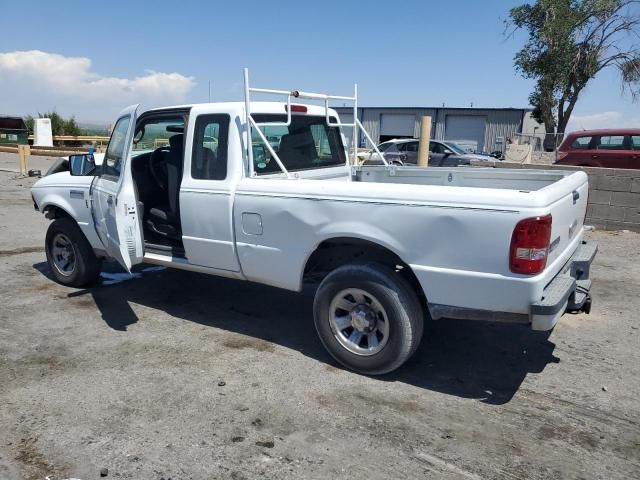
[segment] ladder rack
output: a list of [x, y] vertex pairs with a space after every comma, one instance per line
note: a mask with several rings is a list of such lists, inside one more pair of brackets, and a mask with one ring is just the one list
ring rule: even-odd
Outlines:
[[[255, 128], [260, 139], [287, 178], [292, 179], [296, 178], [288, 171], [260, 128], [262, 126], [291, 126], [291, 98], [318, 100], [324, 101], [326, 125], [330, 127], [349, 127], [353, 129], [351, 144], [353, 151], [353, 159], [351, 165], [347, 155], [347, 166], [357, 166], [357, 148], [358, 130], [362, 131], [368, 141], [387, 167], [388, 163], [358, 118], [357, 107], [358, 103], [357, 96], [357, 84], [354, 84], [354, 96], [341, 96], [291, 90], [281, 90], [250, 87], [248, 67], [243, 69], [244, 78], [245, 118], [247, 129], [247, 147], [248, 169], [250, 178], [256, 176], [254, 169], [253, 150], [251, 134], [251, 127]], [[287, 96], [287, 117], [286, 122], [256, 122], [252, 115], [250, 95], [252, 93]], [[353, 123], [331, 122], [329, 114], [329, 100], [339, 100], [353, 102]]]

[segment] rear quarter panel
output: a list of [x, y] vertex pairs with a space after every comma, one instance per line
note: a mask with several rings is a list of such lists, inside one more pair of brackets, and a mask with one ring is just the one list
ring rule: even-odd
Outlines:
[[[541, 274], [533, 277], [513, 274], [509, 269], [509, 246], [513, 229], [520, 219], [549, 213], [553, 205], [579, 187], [583, 189], [586, 210], [586, 175], [580, 172], [536, 192], [473, 188], [310, 180], [242, 179], [236, 192], [234, 216], [238, 253], [243, 272], [247, 279], [292, 290], [300, 290], [305, 261], [322, 241], [337, 237], [351, 237], [369, 240], [393, 251], [414, 270], [430, 303], [521, 313], [526, 313], [530, 304], [571, 254], [582, 234], [582, 219], [574, 232], [574, 238], [563, 241], [549, 259], [549, 267]], [[262, 234], [248, 234], [242, 222], [243, 213], [258, 214], [262, 222]], [[558, 226], [554, 224], [553, 235], [559, 234], [571, 216], [585, 214], [581, 206], [568, 212], [558, 207]]]

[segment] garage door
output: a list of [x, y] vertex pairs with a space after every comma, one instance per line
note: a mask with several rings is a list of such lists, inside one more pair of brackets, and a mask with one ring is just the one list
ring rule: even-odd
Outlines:
[[447, 115], [445, 125], [445, 139], [468, 144], [471, 146], [475, 143], [476, 147], [475, 150], [479, 152], [483, 151], [484, 147], [485, 131], [486, 127], [487, 117], [475, 115]]
[[415, 114], [381, 114], [381, 128], [380, 135], [383, 136], [412, 137], [414, 136], [415, 122]]

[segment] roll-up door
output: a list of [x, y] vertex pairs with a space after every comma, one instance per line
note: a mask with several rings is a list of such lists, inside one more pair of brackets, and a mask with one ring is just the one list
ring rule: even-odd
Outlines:
[[445, 126], [445, 139], [448, 140], [468, 143], [472, 142], [477, 145], [475, 150], [479, 152], [483, 151], [487, 118], [486, 116], [472, 115], [447, 115]]

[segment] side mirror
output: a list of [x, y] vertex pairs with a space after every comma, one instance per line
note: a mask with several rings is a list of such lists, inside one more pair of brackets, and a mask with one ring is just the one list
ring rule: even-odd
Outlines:
[[453, 151], [448, 149], [444, 149], [444, 155], [452, 155], [454, 152]]
[[73, 155], [69, 156], [69, 170], [72, 176], [84, 176], [93, 175], [95, 170], [95, 161], [93, 155], [89, 154], [80, 154], [78, 155]]

